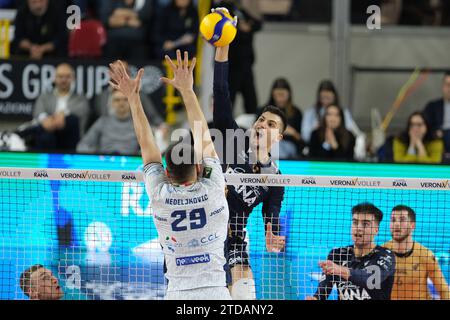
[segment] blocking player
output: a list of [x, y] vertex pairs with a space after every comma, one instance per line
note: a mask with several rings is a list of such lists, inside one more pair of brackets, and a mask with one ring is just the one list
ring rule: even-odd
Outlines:
[[379, 230], [379, 226], [383, 216], [381, 210], [369, 203], [362, 203], [352, 208], [352, 225], [351, 230], [353, 245], [341, 248], [333, 249], [328, 256], [327, 260], [319, 263], [323, 273], [322, 277], [314, 297], [307, 297], [307, 300], [327, 300], [334, 286], [338, 289], [339, 300], [390, 300], [395, 270], [395, 256], [391, 251], [385, 248], [375, 245], [374, 240]]
[[[280, 174], [280, 171], [272, 159], [270, 151], [283, 137], [283, 133], [286, 128], [286, 117], [282, 110], [272, 106], [265, 108], [252, 127], [251, 134], [242, 139], [243, 135], [235, 134], [240, 129], [233, 117], [229, 90], [228, 77], [229, 68], [228, 59], [229, 46], [216, 49], [213, 86], [214, 102], [213, 119], [215, 128], [221, 131], [223, 137], [224, 149], [222, 155], [225, 173]], [[227, 279], [233, 299], [242, 300], [256, 300], [255, 283], [248, 256], [245, 229], [249, 216], [255, 207], [262, 203], [262, 212], [264, 217], [266, 233], [266, 247], [269, 252], [279, 252], [285, 249], [285, 237], [279, 234], [279, 215], [284, 195], [284, 187], [242, 186], [228, 186], [227, 199], [230, 211], [229, 234], [227, 242], [228, 265], [231, 269]], [[221, 7], [214, 10], [226, 10]]]
[[392, 239], [383, 246], [393, 251], [396, 257], [396, 268], [395, 279], [391, 298], [394, 300], [429, 300], [432, 298], [427, 285], [428, 279], [431, 279], [442, 300], [450, 300], [450, 294], [449, 287], [443, 275], [440, 267], [433, 253], [428, 249], [419, 243], [413, 240], [413, 236], [416, 226], [416, 212], [411, 208], [404, 205], [398, 205], [392, 209], [390, 227]]
[[[229, 213], [225, 195], [225, 180], [206, 122], [193, 89], [193, 71], [195, 64], [195, 57], [190, 67], [186, 51], [182, 60], [180, 51], [177, 50], [177, 66], [166, 55], [166, 59], [175, 75], [173, 79], [161, 78], [163, 82], [174, 86], [181, 94], [187, 111], [188, 119], [194, 138], [194, 148], [189, 144], [179, 143], [169, 148], [165, 153], [167, 166], [164, 170], [160, 153], [140, 101], [139, 91], [143, 70], [139, 71], [136, 79], [130, 79], [123, 65], [111, 64], [111, 85], [126, 95], [130, 104], [134, 126], [141, 149], [144, 165], [146, 191], [151, 201], [154, 221], [164, 253], [167, 270], [166, 277], [169, 281], [165, 299], [172, 300], [230, 300], [231, 296], [226, 286], [224, 243], [226, 239]], [[202, 176], [200, 167], [193, 159], [202, 159], [204, 167]]]
[[19, 284], [20, 287], [24, 293], [26, 295], [32, 300], [60, 300], [64, 296], [64, 292], [60, 286], [57, 278], [53, 275], [52, 271], [39, 264], [37, 264], [30, 267], [23, 271], [20, 277]]

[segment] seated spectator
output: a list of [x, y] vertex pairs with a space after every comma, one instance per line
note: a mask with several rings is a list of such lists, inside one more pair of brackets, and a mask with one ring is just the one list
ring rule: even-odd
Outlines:
[[39, 264], [36, 264], [26, 269], [20, 276], [19, 285], [23, 292], [27, 296], [32, 300], [58, 300], [63, 299], [64, 293], [57, 279], [52, 272], [52, 271]]
[[190, 57], [194, 57], [196, 54], [196, 41], [198, 36], [199, 24], [198, 13], [193, 3], [193, 0], [172, 0], [171, 4], [164, 8], [162, 13], [159, 18], [155, 30], [155, 37], [157, 40], [157, 58], [162, 59], [166, 54], [174, 60], [176, 57], [176, 50], [179, 49], [183, 52], [188, 51]]
[[[429, 129], [433, 135], [444, 140], [445, 153], [450, 154], [450, 72], [447, 72], [444, 77], [442, 88], [442, 98], [429, 102], [426, 106], [424, 110], [424, 114], [429, 124]], [[448, 156], [450, 159], [450, 155]]]
[[[293, 100], [291, 88], [289, 82], [283, 78], [278, 78], [273, 83], [269, 100], [266, 106], [270, 105], [275, 106], [283, 110], [286, 115], [288, 125], [283, 135], [283, 139], [280, 143], [279, 148], [279, 155], [281, 159], [289, 159], [296, 158], [300, 155], [304, 145], [300, 134], [301, 130], [302, 113], [298, 107], [293, 104]], [[263, 108], [261, 108], [258, 113], [259, 116]]]
[[126, 96], [119, 91], [113, 90], [111, 104], [112, 114], [104, 115], [97, 120], [89, 130], [77, 146], [77, 152], [89, 153], [112, 154], [118, 154], [135, 155], [139, 153], [139, 145], [136, 137], [132, 120], [130, 107]]
[[322, 120], [320, 127], [314, 131], [311, 136], [310, 149], [309, 156], [315, 159], [334, 160], [343, 160], [352, 161], [354, 158], [355, 136], [345, 127], [345, 119], [343, 110], [339, 106], [331, 104], [325, 110], [325, 114]]
[[35, 141], [35, 149], [42, 151], [74, 151], [81, 135], [84, 133], [85, 127], [89, 114], [88, 102], [86, 98], [73, 92], [72, 86], [75, 80], [74, 69], [69, 65], [65, 63], [57, 65], [55, 79], [55, 89], [51, 92], [41, 94], [38, 98], [34, 107], [33, 114], [34, 120], [31, 125], [17, 133], [23, 138], [32, 137]]
[[40, 60], [44, 57], [51, 56], [67, 56], [67, 31], [65, 15], [60, 13], [60, 7], [55, 1], [45, 0], [27, 0], [26, 5], [22, 6], [17, 12], [15, 20], [15, 31], [14, 40], [12, 44], [12, 54], [21, 55], [28, 55], [30, 59]]
[[108, 30], [108, 42], [106, 48], [106, 54], [108, 58], [119, 59], [146, 59], [150, 53], [148, 49], [148, 33], [152, 17], [153, 8], [151, 0], [115, 0], [107, 1], [103, 0], [101, 6], [101, 19]]
[[[313, 131], [318, 128], [325, 112], [326, 107], [333, 105], [340, 105], [338, 93], [333, 83], [329, 80], [325, 80], [320, 83], [317, 93], [317, 101], [315, 106], [308, 109], [304, 112], [301, 128], [302, 138], [307, 144], [310, 140], [310, 138]], [[361, 132], [353, 119], [349, 109], [344, 109], [345, 123], [346, 128], [352, 132], [357, 137]]]
[[434, 137], [427, 121], [422, 112], [415, 112], [409, 117], [406, 130], [398, 137], [394, 139], [393, 144], [394, 161], [404, 163], [441, 163], [443, 154], [444, 146], [442, 140]]
[[400, 17], [400, 24], [405, 25], [440, 25], [442, 22], [442, 17], [441, 6], [442, 0], [402, 0], [402, 9]]
[[[153, 128], [164, 126], [164, 120], [152, 102], [146, 94], [141, 89], [140, 93], [141, 101], [146, 115], [148, 120]], [[111, 101], [112, 93], [112, 89], [110, 86], [101, 93], [101, 94], [95, 97], [95, 111], [94, 109], [95, 118], [97, 118], [105, 115], [112, 114]], [[128, 63], [122, 60], [121, 60], [128, 73], [130, 73], [130, 71]]]

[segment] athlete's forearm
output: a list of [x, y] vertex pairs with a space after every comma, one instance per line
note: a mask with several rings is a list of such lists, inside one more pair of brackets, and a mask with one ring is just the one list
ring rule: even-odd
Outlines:
[[141, 102], [140, 95], [137, 93], [128, 97], [135, 131], [138, 142], [141, 148], [141, 151], [144, 164], [145, 165], [152, 162], [162, 162], [161, 155], [160, 151], [156, 143], [149, 123], [147, 119]]
[[217, 157], [207, 123], [203, 113], [201, 109], [196, 95], [194, 91], [192, 89], [180, 91], [182, 97], [187, 111], [188, 121], [191, 129], [194, 136], [194, 145], [198, 148], [198, 152], [202, 151], [201, 152], [202, 157]]

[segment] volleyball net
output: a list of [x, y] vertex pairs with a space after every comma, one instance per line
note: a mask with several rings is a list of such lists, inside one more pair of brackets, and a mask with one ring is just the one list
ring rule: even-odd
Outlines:
[[[37, 283], [52, 283], [53, 275], [59, 284], [49, 284], [49, 290], [61, 289], [65, 299], [83, 300], [148, 299], [163, 299], [166, 287], [163, 266], [164, 258], [153, 221], [151, 204], [145, 191], [142, 172], [85, 170], [0, 168], [0, 299], [27, 299], [32, 286]], [[301, 300], [314, 294], [321, 277], [321, 270], [318, 263], [325, 260], [332, 249], [351, 245], [352, 206], [368, 201], [381, 209], [384, 215], [375, 242], [380, 245], [391, 240], [390, 217], [392, 208], [398, 205], [407, 205], [415, 210], [417, 217], [414, 239], [433, 252], [448, 283], [450, 277], [450, 184], [448, 180], [430, 179], [278, 175], [234, 175], [226, 175], [227, 184], [242, 187], [245, 197], [252, 197], [252, 186], [285, 186], [284, 199], [280, 215], [280, 234], [286, 236], [286, 249], [281, 253], [266, 252], [265, 227], [260, 205], [253, 211], [246, 226], [250, 263], [255, 278], [257, 299], [278, 299]], [[51, 273], [42, 272], [38, 280], [24, 276], [24, 271], [39, 264]], [[440, 297], [430, 280], [428, 288], [432, 298]], [[338, 294], [334, 290], [329, 299], [336, 299]]]

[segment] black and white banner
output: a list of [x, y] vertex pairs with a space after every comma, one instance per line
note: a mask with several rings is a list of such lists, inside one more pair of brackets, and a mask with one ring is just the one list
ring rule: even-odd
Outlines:
[[[0, 118], [15, 117], [24, 119], [31, 119], [34, 103], [41, 93], [53, 90], [53, 81], [55, 74], [56, 66], [61, 63], [67, 61], [57, 60], [43, 60], [39, 61], [17, 60], [0, 60]], [[76, 93], [85, 95], [89, 99], [102, 92], [108, 85], [109, 78], [108, 65], [111, 61], [101, 60], [81, 60], [79, 61], [69, 61], [75, 71], [76, 77], [74, 88]], [[137, 63], [130, 62], [130, 71], [133, 76], [137, 71], [137, 67], [143, 67], [145, 71], [142, 83], [142, 89], [146, 94], [151, 95], [162, 87], [159, 78], [164, 75], [164, 71], [159, 63], [155, 62]]]

